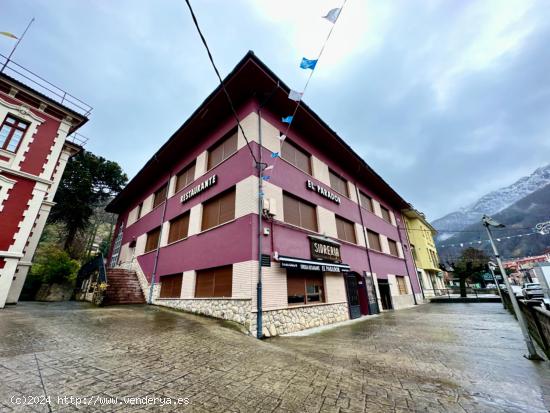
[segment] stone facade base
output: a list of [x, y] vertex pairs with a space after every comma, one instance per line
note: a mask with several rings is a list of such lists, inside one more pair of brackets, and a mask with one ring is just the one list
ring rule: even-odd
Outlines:
[[349, 319], [348, 303], [338, 303], [336, 304], [314, 305], [268, 311], [263, 312], [263, 335], [269, 337], [289, 333], [342, 321]]
[[251, 325], [252, 308], [251, 307], [251, 300], [227, 299], [156, 299], [153, 304], [168, 307], [227, 320], [233, 321], [243, 325], [249, 331], [256, 326]]
[[405, 294], [401, 295], [393, 295], [392, 298], [393, 306], [395, 310], [411, 307], [415, 305], [415, 303], [414, 298], [412, 294]]

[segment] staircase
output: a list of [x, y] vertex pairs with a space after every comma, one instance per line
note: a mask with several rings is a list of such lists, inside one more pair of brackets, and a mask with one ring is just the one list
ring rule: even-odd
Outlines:
[[145, 303], [144, 296], [138, 280], [137, 275], [134, 271], [127, 270], [119, 268], [111, 268], [107, 270], [107, 281], [108, 287], [105, 293], [105, 305], [128, 304], [141, 304]]

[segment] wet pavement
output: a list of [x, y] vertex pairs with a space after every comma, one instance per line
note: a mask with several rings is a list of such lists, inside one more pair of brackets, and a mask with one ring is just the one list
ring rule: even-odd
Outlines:
[[515, 320], [497, 304], [430, 304], [390, 313], [306, 337], [282, 337], [261, 341], [246, 336], [220, 321], [148, 306], [127, 306], [95, 308], [85, 303], [23, 303], [0, 311], [0, 411], [103, 411], [290, 412], [548, 412], [550, 399], [550, 372], [549, 362], [533, 362], [523, 358], [524, 344]]

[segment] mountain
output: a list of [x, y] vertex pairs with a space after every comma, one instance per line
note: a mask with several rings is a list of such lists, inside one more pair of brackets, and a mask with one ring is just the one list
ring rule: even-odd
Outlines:
[[[542, 235], [534, 232], [534, 228], [537, 223], [550, 221], [550, 183], [514, 203], [510, 206], [492, 216], [496, 221], [506, 224], [505, 229], [492, 229], [500, 254], [504, 257], [517, 257], [541, 254], [550, 247], [550, 234]], [[438, 241], [438, 251], [443, 261], [448, 261], [456, 260], [463, 248], [472, 247], [482, 249], [492, 255], [492, 252], [485, 229], [479, 221], [464, 228], [462, 233], [455, 234], [444, 241]]]
[[483, 214], [493, 215], [505, 209], [521, 199], [550, 184], [550, 164], [536, 169], [531, 175], [520, 179], [511, 185], [489, 193], [485, 195], [473, 203], [454, 212], [448, 214], [441, 218], [435, 220], [431, 223], [438, 231], [437, 240], [441, 242], [446, 240], [453, 236], [452, 231], [462, 230], [473, 223], [479, 222]]

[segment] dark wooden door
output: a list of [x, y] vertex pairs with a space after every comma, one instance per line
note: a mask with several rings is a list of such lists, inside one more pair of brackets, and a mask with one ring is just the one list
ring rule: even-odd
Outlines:
[[357, 318], [361, 316], [361, 312], [358, 291], [358, 282], [355, 273], [346, 273], [345, 276], [347, 294], [349, 310], [351, 319]]
[[393, 308], [391, 298], [390, 285], [386, 282], [380, 282], [379, 280], [379, 285], [378, 283], [379, 288], [382, 307], [385, 310], [392, 310]]
[[369, 314], [378, 314], [380, 311], [378, 303], [378, 299], [374, 282], [372, 275], [366, 274], [364, 280], [365, 278], [365, 286], [367, 294], [368, 300], [368, 308]]

